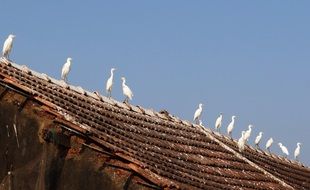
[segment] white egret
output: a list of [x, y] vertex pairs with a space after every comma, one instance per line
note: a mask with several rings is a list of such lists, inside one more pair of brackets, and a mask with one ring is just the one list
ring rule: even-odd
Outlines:
[[221, 131], [220, 130], [222, 123], [222, 117], [223, 117], [221, 112], [219, 116], [216, 120], [215, 124], [215, 128], [217, 131]]
[[273, 143], [273, 138], [272, 138], [268, 139], [268, 140], [266, 144], [266, 148], [270, 153], [270, 148]]
[[278, 144], [280, 147], [282, 151], [282, 153], [286, 155], [285, 157], [289, 155], [288, 149], [283, 145], [281, 144], [283, 143], [278, 143]]
[[238, 143], [238, 147], [240, 152], [242, 152], [244, 149], [245, 141], [247, 140], [244, 139], [245, 131], [241, 131], [243, 132], [241, 134], [243, 135], [239, 138]]
[[8, 59], [9, 59], [9, 55], [12, 49], [13, 43], [13, 41], [15, 37], [16, 36], [12, 34], [11, 33], [5, 41], [3, 47], [2, 56]]
[[69, 74], [71, 68], [72, 58], [68, 57], [66, 62], [63, 66], [61, 76], [62, 80], [64, 80], [67, 84], [67, 80], [68, 72]]
[[121, 77], [122, 83], [122, 88], [124, 96], [126, 96], [125, 100], [123, 101], [128, 103], [129, 98], [131, 100], [132, 100], [133, 94], [130, 88], [125, 84], [126, 82], [126, 81], [125, 77]]
[[259, 148], [259, 144], [261, 140], [263, 133], [264, 132], [259, 132], [259, 134], [255, 139], [255, 141], [254, 141], [257, 148]]
[[248, 129], [245, 133], [244, 137], [245, 141], [248, 141], [249, 137], [250, 137], [253, 125], [249, 125], [248, 128]]
[[300, 145], [302, 145], [302, 144], [298, 142], [297, 145], [297, 146], [294, 152], [294, 157], [297, 161], [300, 154]]
[[227, 133], [232, 139], [232, 134], [231, 134], [234, 127], [235, 119], [236, 116], [232, 116], [231, 121], [228, 126], [227, 129]]
[[200, 103], [198, 109], [195, 111], [193, 121], [196, 121], [196, 123], [199, 122], [201, 114], [202, 114], [202, 108], [203, 104]]
[[109, 99], [111, 96], [112, 89], [113, 83], [113, 78], [114, 72], [113, 74], [114, 70], [117, 70], [115, 68], [111, 68], [111, 74], [109, 78], [106, 83], [106, 91], [108, 94]]

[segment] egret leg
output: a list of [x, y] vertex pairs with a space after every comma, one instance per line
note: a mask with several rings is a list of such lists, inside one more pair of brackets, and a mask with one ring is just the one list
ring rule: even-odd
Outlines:
[[196, 123], [198, 126], [199, 124], [199, 122], [200, 118], [197, 118]]

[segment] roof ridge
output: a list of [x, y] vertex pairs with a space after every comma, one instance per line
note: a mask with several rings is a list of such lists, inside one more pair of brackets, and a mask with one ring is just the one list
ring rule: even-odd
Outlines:
[[[302, 167], [308, 169], [310, 169], [310, 167], [302, 163], [295, 160], [290, 159], [279, 155], [274, 153], [272, 153], [262, 149], [254, 148], [255, 147], [249, 144], [245, 144], [247, 148], [253, 151], [255, 151], [259, 153], [260, 154], [266, 155], [271, 158], [277, 159], [286, 162], [288, 164], [294, 164], [296, 166]], [[218, 131], [214, 131], [210, 130], [210, 133], [217, 136], [217, 137], [224, 138], [224, 139], [232, 142], [233, 143], [237, 144], [237, 139], [232, 139], [227, 136], [217, 132]]]
[[[168, 121], [177, 123], [181, 123], [189, 127], [194, 127], [194, 124], [187, 120], [181, 119], [176, 116], [170, 114], [168, 111], [164, 110], [158, 112], [152, 109], [144, 108], [138, 104], [137, 106], [127, 103], [121, 102], [112, 98], [107, 98], [106, 96], [102, 95], [97, 92], [92, 92], [85, 90], [79, 86], [74, 86], [66, 83], [62, 80], [54, 79], [56, 78], [51, 77], [44, 73], [40, 73], [29, 68], [25, 65], [20, 65], [11, 61], [6, 59], [7, 58], [0, 57], [0, 62], [2, 62], [9, 66], [11, 66], [24, 72], [30, 75], [32, 75], [51, 83], [59, 86], [66, 89], [74, 91], [85, 96], [90, 97], [95, 100], [104, 102], [117, 107], [138, 113], [142, 113], [150, 117], [154, 117]], [[264, 154], [270, 157], [279, 159], [288, 163], [289, 164], [294, 164], [305, 168], [310, 169], [309, 167], [300, 162], [295, 161], [284, 157], [261, 150], [260, 151]], [[235, 139], [231, 139], [224, 135], [210, 130], [213, 135], [219, 136], [234, 143], [237, 141]], [[248, 145], [251, 149], [256, 150], [252, 146]]]
[[253, 167], [264, 173], [264, 174], [268, 176], [274, 180], [278, 182], [282, 185], [287, 188], [294, 189], [294, 188], [283, 181], [275, 176], [268, 172], [264, 169], [260, 167], [256, 164], [251, 161], [237, 152], [227, 145], [210, 134], [210, 131], [203, 127], [204, 126], [195, 125], [195, 126], [208, 136], [211, 139], [216, 142], [225, 149], [229, 151], [234, 154], [234, 155], [240, 159], [241, 159], [246, 162]]
[[[77, 130], [82, 130], [82, 133], [88, 134], [87, 131], [94, 129], [108, 136], [110, 135], [120, 137], [120, 141], [135, 139], [137, 140], [146, 139], [153, 139], [152, 143], [142, 142], [147, 149], [154, 144], [164, 149], [158, 152], [158, 150], [150, 151], [147, 156], [142, 156], [137, 160], [147, 163], [150, 161], [151, 165], [148, 165], [154, 173], [174, 181], [174, 176], [178, 178], [177, 183], [183, 183], [186, 177], [177, 172], [173, 172], [162, 167], [172, 164], [169, 162], [162, 165], [158, 169], [155, 162], [155, 166], [152, 165], [153, 159], [149, 160], [148, 156], [153, 156], [154, 152], [157, 157], [163, 155], [164, 159], [173, 158], [176, 162], [173, 166], [185, 168], [179, 171], [189, 174], [188, 179], [192, 181], [186, 183], [199, 187], [200, 180], [195, 179], [203, 173], [206, 168], [220, 175], [218, 176], [212, 173], [210, 177], [205, 172], [204, 176], [210, 180], [217, 186], [222, 184], [218, 177], [223, 177], [222, 171], [233, 169], [233, 171], [242, 175], [247, 171], [254, 172], [256, 176], [261, 176], [265, 184], [270, 183], [283, 187], [291, 188], [297, 186], [308, 187], [301, 180], [309, 176], [309, 168], [273, 154], [268, 153], [248, 145], [245, 152], [239, 153], [236, 147], [236, 140], [230, 139], [226, 135], [218, 133], [209, 128], [205, 128], [201, 125], [197, 125], [172, 115], [165, 110], [157, 112], [152, 109], [146, 109], [142, 107], [124, 103], [106, 97], [96, 92], [90, 92], [78, 86], [69, 85], [61, 80], [54, 79], [43, 73], [39, 73], [30, 69], [26, 66], [17, 64], [1, 58], [0, 61], [1, 80], [6, 83], [23, 90], [34, 96], [35, 99], [52, 108], [59, 114], [61, 120], [66, 121], [71, 125], [75, 125]], [[172, 143], [172, 149], [180, 154], [180, 158], [171, 156], [174, 153], [167, 153], [168, 148], [159, 143], [164, 140], [167, 143]], [[187, 160], [189, 165], [197, 163], [198, 168], [202, 167], [203, 169], [188, 172], [188, 165], [183, 165]], [[132, 153], [141, 145], [135, 144], [126, 146]], [[292, 180], [289, 177], [287, 168], [291, 168], [296, 174]], [[210, 160], [201, 160], [195, 156], [197, 153], [212, 159]], [[233, 181], [227, 182], [230, 186], [235, 184], [239, 177], [232, 177]], [[184, 148], [189, 152], [189, 158], [186, 152], [182, 152], [179, 145], [189, 146]], [[251, 179], [251, 173], [245, 175], [241, 180]], [[87, 117], [90, 113], [93, 117], [89, 119], [84, 119], [78, 118], [78, 116]], [[106, 134], [105, 129], [101, 127], [106, 125], [112, 125], [107, 128], [110, 132]], [[215, 166], [218, 170], [210, 169]], [[77, 112], [74, 110], [84, 108]], [[149, 134], [149, 130], [155, 133]], [[172, 139], [170, 135], [176, 135]], [[296, 182], [292, 181], [295, 179], [299, 180]], [[231, 173], [227, 176], [234, 176]], [[121, 126], [116, 122], [121, 122]], [[121, 143], [119, 147], [124, 147]], [[109, 122], [115, 122], [113, 125]], [[115, 130], [121, 130], [116, 133]], [[274, 172], [279, 170], [280, 173]], [[249, 186], [253, 185], [252, 181]]]
[[81, 86], [76, 86], [69, 84], [65, 83], [63, 80], [59, 80], [52, 77], [44, 73], [40, 73], [31, 69], [30, 69], [25, 65], [20, 65], [4, 58], [0, 56], [0, 62], [2, 62], [9, 66], [13, 66], [13, 67], [22, 71], [26, 73], [37, 77], [46, 81], [67, 89], [72, 90], [80, 94], [93, 98], [93, 99], [102, 101], [118, 107], [136, 112], [140, 113], [144, 113], [146, 115], [154, 117], [154, 116], [164, 120], [173, 121], [180, 123], [182, 123], [188, 126], [192, 126], [192, 125], [189, 121], [183, 120], [177, 117], [172, 115], [165, 110], [163, 110], [167, 113], [162, 113], [152, 110], [154, 109], [145, 108], [141, 106], [137, 105], [137, 106], [119, 101], [112, 98], [107, 98], [106, 96], [99, 94], [96, 90], [95, 92], [91, 92], [82, 88]]

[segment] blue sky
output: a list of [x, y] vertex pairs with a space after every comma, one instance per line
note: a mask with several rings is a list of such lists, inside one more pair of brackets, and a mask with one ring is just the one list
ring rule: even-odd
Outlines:
[[[251, 123], [254, 127], [251, 142], [259, 131], [263, 131], [263, 147], [268, 137], [273, 137], [276, 143], [281, 142], [289, 148], [291, 159], [297, 142], [303, 142], [301, 158], [303, 163], [310, 165], [309, 111], [310, 103], [310, 24], [309, 1], [196, 1], [171, 0], [167, 1], [88, 1], [78, 2], [71, 0], [57, 2], [2, 0], [1, 5], [1, 23], [0, 38], [3, 42], [10, 32], [17, 35], [11, 57], [17, 64], [24, 64], [37, 71], [59, 78], [62, 65], [69, 55], [73, 58], [72, 70], [68, 77], [70, 83], [92, 91], [97, 90], [103, 92], [111, 67], [117, 67], [113, 96], [118, 100], [123, 100], [120, 77], [125, 75], [128, 84], [134, 92], [133, 104], [157, 110], [165, 109], [182, 119], [191, 120], [199, 103], [204, 103], [203, 123], [214, 129], [214, 122], [219, 112], [224, 112], [224, 125], [225, 131], [232, 115], [237, 115], [236, 126], [232, 136], [239, 138], [241, 132]], [[274, 144], [271, 150], [279, 154], [279, 146]]]

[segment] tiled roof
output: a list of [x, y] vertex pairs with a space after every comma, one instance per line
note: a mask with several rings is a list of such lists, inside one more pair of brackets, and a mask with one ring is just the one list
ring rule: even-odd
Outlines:
[[[247, 159], [256, 164], [273, 175], [289, 184], [297, 189], [309, 189], [310, 181], [310, 177], [309, 168], [304, 166], [297, 162], [272, 154], [262, 151], [258, 149], [254, 149], [253, 147], [247, 146], [247, 148], [242, 152], [242, 156], [246, 157]], [[237, 144], [232, 142], [229, 138], [229, 140], [219, 137], [218, 137], [222, 142], [229, 146], [237, 151], [238, 149]]]
[[122, 103], [84, 90], [80, 87], [75, 87], [31, 70], [24, 66], [20, 66], [3, 59], [0, 59], [0, 83], [9, 87], [18, 89], [50, 108], [50, 112], [57, 114], [60, 121], [66, 121], [67, 127], [84, 134], [102, 146], [109, 149], [111, 153], [129, 161], [133, 164], [132, 168], [138, 173], [164, 188], [199, 189], [310, 189], [310, 169], [298, 163], [287, 160], [274, 155], [247, 147], [242, 154], [238, 153], [235, 141], [210, 130], [179, 119], [164, 111], [159, 113], [141, 107]]

